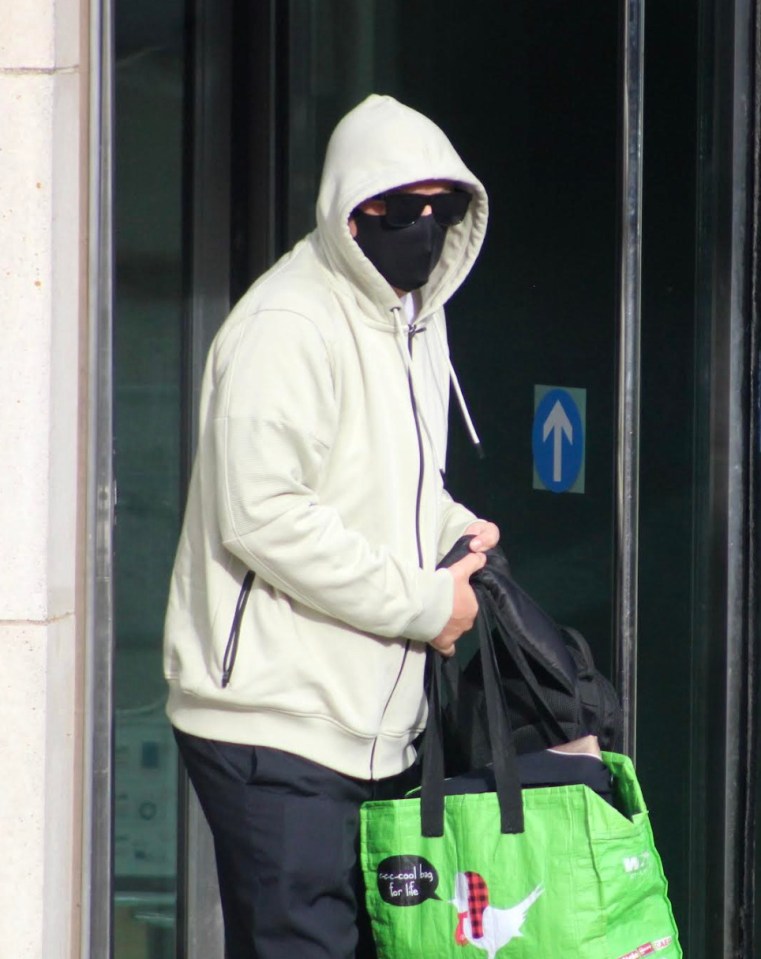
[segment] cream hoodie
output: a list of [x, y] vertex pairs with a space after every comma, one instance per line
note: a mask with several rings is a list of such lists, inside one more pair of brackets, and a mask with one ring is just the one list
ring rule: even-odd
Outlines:
[[[167, 713], [177, 728], [198, 736], [284, 749], [358, 778], [380, 778], [400, 772], [414, 760], [413, 741], [425, 724], [423, 673], [426, 643], [436, 637], [452, 614], [453, 582], [449, 572], [434, 567], [475, 516], [449, 498], [442, 484], [449, 388], [443, 304], [467, 275], [481, 245], [487, 222], [487, 199], [482, 185], [466, 168], [443, 133], [430, 120], [390, 98], [373, 95], [342, 119], [329, 142], [317, 207], [317, 228], [250, 288], [222, 326], [211, 347], [202, 385], [199, 443], [171, 585], [165, 629], [165, 672], [170, 688]], [[454, 180], [474, 194], [465, 222], [448, 230], [442, 257], [423, 291], [414, 331], [409, 331], [400, 300], [352, 240], [346, 221], [359, 202], [390, 188], [428, 179]], [[241, 586], [252, 579], [250, 595]]]

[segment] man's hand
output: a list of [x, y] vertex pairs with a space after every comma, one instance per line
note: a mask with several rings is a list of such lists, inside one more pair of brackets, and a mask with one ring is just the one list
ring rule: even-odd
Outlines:
[[454, 596], [452, 613], [449, 620], [442, 631], [431, 643], [434, 648], [448, 658], [454, 654], [456, 640], [472, 627], [478, 611], [478, 605], [475, 594], [469, 582], [471, 576], [485, 565], [486, 558], [483, 552], [473, 552], [447, 568], [454, 580]]
[[465, 531], [465, 535], [471, 535], [474, 537], [469, 544], [469, 548], [474, 552], [483, 552], [497, 545], [500, 538], [500, 533], [499, 529], [495, 523], [480, 520], [471, 524]]

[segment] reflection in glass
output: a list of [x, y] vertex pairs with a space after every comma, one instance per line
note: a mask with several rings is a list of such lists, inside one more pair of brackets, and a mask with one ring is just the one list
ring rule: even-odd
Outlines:
[[118, 493], [115, 538], [115, 578], [114, 857], [114, 959], [169, 959], [175, 952], [177, 793], [176, 753], [163, 709], [165, 693], [161, 669], [161, 636], [168, 578], [180, 523], [180, 463], [182, 255], [181, 217], [183, 82], [183, 0], [171, 0], [158, 4], [116, 2], [115, 285], [114, 356], [115, 406], [115, 471]]

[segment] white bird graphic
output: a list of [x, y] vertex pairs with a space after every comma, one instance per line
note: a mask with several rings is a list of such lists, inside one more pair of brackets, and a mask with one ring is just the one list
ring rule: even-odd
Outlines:
[[450, 902], [456, 907], [458, 914], [458, 923], [454, 938], [459, 945], [471, 944], [486, 951], [488, 959], [494, 959], [497, 953], [514, 938], [522, 935], [521, 930], [529, 909], [544, 891], [544, 887], [540, 884], [523, 900], [513, 907], [501, 908], [490, 905], [488, 888], [483, 878], [476, 872], [458, 872], [455, 878], [455, 896]]

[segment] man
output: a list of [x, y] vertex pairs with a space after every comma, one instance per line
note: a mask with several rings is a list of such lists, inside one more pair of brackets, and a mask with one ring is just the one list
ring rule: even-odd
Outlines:
[[[413, 744], [425, 725], [423, 674], [427, 647], [451, 656], [458, 637], [471, 626], [478, 607], [468, 581], [499, 537], [498, 529], [452, 501], [443, 487], [448, 399], [448, 364], [443, 305], [469, 272], [482, 243], [487, 217], [487, 195], [436, 125], [389, 97], [371, 96], [339, 122], [328, 147], [317, 209], [317, 228], [257, 282], [236, 306], [212, 344], [202, 389], [199, 445], [172, 582], [165, 630], [165, 671], [171, 689], [167, 708], [186, 765], [214, 835], [229, 959], [351, 959], [357, 943], [356, 849], [359, 805], [373, 796], [389, 794], [416, 757]], [[449, 569], [436, 570], [437, 562], [466, 531], [475, 534], [470, 555]]]

